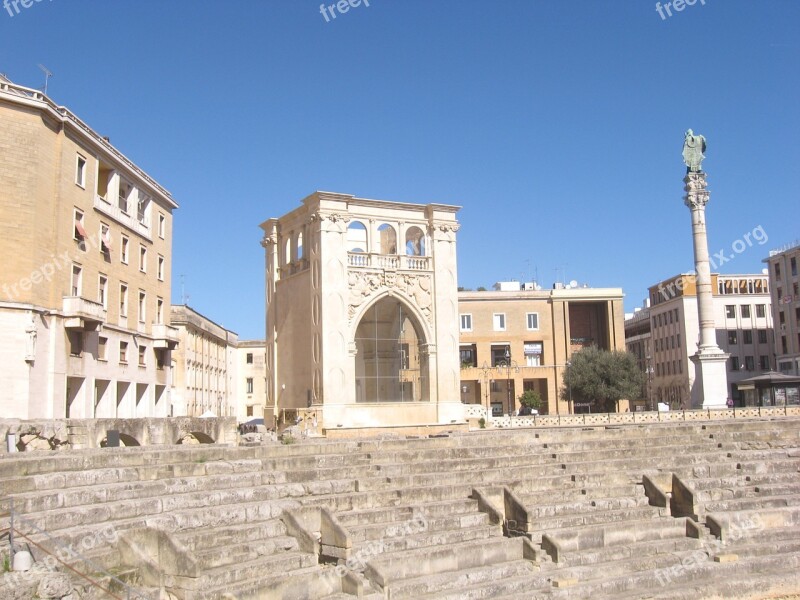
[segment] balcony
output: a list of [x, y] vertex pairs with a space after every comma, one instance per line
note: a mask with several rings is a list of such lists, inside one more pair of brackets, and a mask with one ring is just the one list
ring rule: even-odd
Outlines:
[[431, 261], [431, 257], [419, 256], [371, 254], [354, 252], [348, 252], [348, 266], [358, 268], [369, 268], [395, 270], [401, 270], [424, 271], [430, 270]]
[[157, 324], [152, 326], [152, 333], [154, 340], [154, 348], [174, 349], [179, 344], [179, 333], [177, 328], [162, 324]]
[[149, 219], [145, 218], [139, 220], [132, 216], [122, 211], [119, 207], [108, 202], [105, 198], [95, 195], [94, 202], [94, 208], [100, 212], [108, 216], [124, 226], [140, 235], [148, 240], [152, 241]]
[[65, 320], [65, 327], [69, 329], [78, 329], [86, 331], [98, 331], [106, 319], [107, 312], [102, 304], [76, 296], [63, 297], [63, 312]]

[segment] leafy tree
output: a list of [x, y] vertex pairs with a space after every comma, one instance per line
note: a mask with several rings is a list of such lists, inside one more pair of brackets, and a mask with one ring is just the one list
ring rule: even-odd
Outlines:
[[563, 375], [564, 388], [562, 398], [566, 398], [571, 393], [573, 400], [592, 402], [592, 412], [615, 412], [619, 400], [627, 398], [635, 398], [644, 382], [644, 374], [640, 371], [635, 356], [629, 352], [617, 351], [606, 351], [593, 346], [574, 353], [571, 358], [571, 366], [566, 369]]
[[541, 396], [537, 391], [531, 390], [525, 390], [518, 398], [521, 405], [529, 407], [533, 409], [539, 410], [542, 405], [542, 400]]
[[478, 288], [477, 286], [477, 291], [480, 292], [487, 291], [487, 289], [483, 286], [479, 286]]

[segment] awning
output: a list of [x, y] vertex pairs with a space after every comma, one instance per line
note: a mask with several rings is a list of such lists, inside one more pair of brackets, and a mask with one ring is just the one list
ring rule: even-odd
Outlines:
[[78, 234], [81, 238], [87, 238], [88, 236], [81, 222], [76, 220], [75, 223], [75, 228]]

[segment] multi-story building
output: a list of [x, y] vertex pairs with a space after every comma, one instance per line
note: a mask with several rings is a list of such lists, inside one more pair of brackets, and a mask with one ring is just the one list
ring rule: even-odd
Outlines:
[[800, 262], [800, 240], [776, 251], [770, 252], [770, 256], [763, 261], [768, 264], [770, 282], [772, 293], [772, 309], [775, 326], [775, 348], [778, 371], [787, 375], [800, 375], [800, 279], [798, 275], [798, 262]]
[[[727, 382], [730, 398], [741, 404], [742, 399], [737, 382], [769, 370], [773, 365], [773, 326], [768, 276], [762, 274], [724, 275], [712, 274], [713, 301], [718, 346], [730, 356], [727, 363]], [[668, 404], [674, 408], [699, 408], [691, 406], [691, 390], [695, 382], [695, 366], [691, 359], [697, 352], [699, 332], [697, 304], [696, 279], [693, 274], [681, 274], [649, 287], [651, 340], [652, 394], [655, 401]]]
[[652, 395], [652, 384], [654, 369], [652, 365], [652, 336], [649, 303], [649, 299], [642, 308], [638, 308], [632, 315], [626, 315], [625, 328], [626, 350], [636, 357], [639, 368], [646, 377], [640, 394], [640, 398], [632, 399], [636, 410], [655, 410], [655, 405]]
[[170, 193], [70, 111], [54, 103], [44, 94], [0, 78], [0, 307], [0, 410], [5, 418], [71, 418], [163, 416], [168, 414], [171, 354], [178, 334], [168, 326], [170, 307], [172, 212], [177, 206]]
[[236, 364], [238, 381], [236, 386], [237, 390], [236, 413], [239, 421], [246, 421], [252, 418], [259, 418], [263, 417], [266, 400], [266, 340], [243, 340], [238, 343], [236, 354]]
[[[568, 392], [563, 392], [564, 373], [573, 352], [592, 345], [608, 350], [624, 350], [624, 333], [623, 292], [618, 288], [563, 287], [542, 291], [527, 283], [522, 290], [519, 282], [501, 282], [494, 287], [499, 291], [463, 291], [458, 293], [461, 374], [460, 387], [462, 403], [479, 404], [491, 409], [493, 416], [514, 413], [519, 409], [518, 397], [526, 390], [537, 391], [543, 400], [542, 414], [566, 414], [583, 411], [586, 407], [571, 405]], [[620, 410], [628, 410], [627, 403], [621, 403]]]
[[198, 417], [203, 415], [226, 416], [237, 416], [237, 334], [224, 328], [186, 305], [174, 305], [171, 310], [171, 324], [179, 333], [179, 346], [173, 354], [174, 370], [174, 387], [172, 397], [172, 416], [187, 416]]

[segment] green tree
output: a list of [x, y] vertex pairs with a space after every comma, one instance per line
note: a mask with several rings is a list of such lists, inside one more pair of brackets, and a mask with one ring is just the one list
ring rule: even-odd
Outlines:
[[527, 406], [538, 411], [542, 405], [542, 400], [541, 396], [537, 391], [531, 390], [526, 390], [517, 398], [522, 406]]
[[644, 374], [640, 371], [634, 354], [621, 351], [606, 351], [593, 346], [581, 350], [573, 354], [570, 360], [571, 364], [564, 372], [562, 398], [572, 397], [576, 401], [591, 402], [593, 412], [616, 412], [618, 400], [636, 398], [644, 382]]

